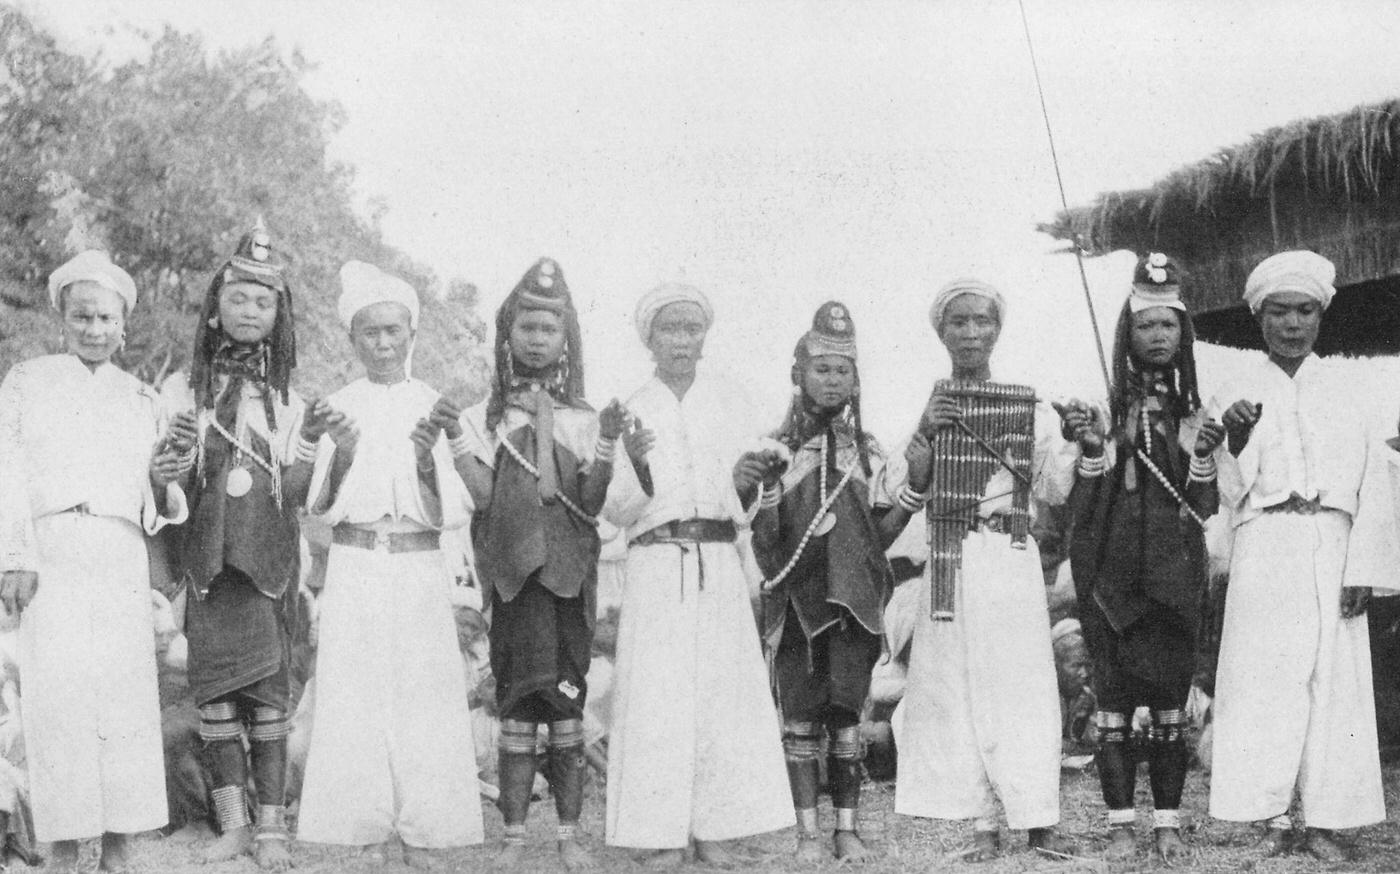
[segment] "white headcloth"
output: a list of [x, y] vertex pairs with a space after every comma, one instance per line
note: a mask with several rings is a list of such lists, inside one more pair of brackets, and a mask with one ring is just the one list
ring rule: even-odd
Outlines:
[[418, 296], [411, 285], [403, 279], [389, 274], [370, 264], [359, 261], [348, 261], [340, 270], [339, 274], [342, 290], [338, 300], [337, 313], [343, 326], [349, 331], [354, 315], [369, 305], [386, 302], [397, 303], [405, 307], [410, 314], [410, 328], [417, 330], [420, 307]]
[[1001, 292], [990, 284], [978, 279], [969, 277], [962, 277], [953, 280], [942, 287], [936, 294], [929, 312], [930, 321], [936, 332], [940, 329], [946, 309], [953, 299], [963, 294], [972, 294], [993, 301], [997, 309], [999, 321], [1004, 323], [1006, 315], [1006, 307], [1004, 298]]
[[1251, 311], [1257, 313], [1267, 297], [1273, 294], [1288, 292], [1302, 293], [1318, 300], [1324, 309], [1329, 305], [1335, 293], [1336, 268], [1330, 260], [1314, 252], [1305, 250], [1293, 250], [1276, 254], [1259, 263], [1250, 274], [1246, 282], [1244, 298]]
[[116, 293], [125, 301], [128, 315], [135, 306], [138, 295], [134, 281], [128, 273], [113, 263], [105, 251], [88, 250], [80, 253], [53, 271], [48, 280], [48, 289], [52, 307], [59, 309], [62, 290], [76, 282], [85, 281], [94, 282]]
[[695, 303], [702, 310], [707, 328], [713, 324], [714, 314], [713, 307], [708, 299], [698, 288], [684, 283], [663, 283], [649, 292], [638, 302], [634, 316], [635, 325], [643, 344], [649, 344], [652, 324], [661, 309], [672, 303], [685, 302]]

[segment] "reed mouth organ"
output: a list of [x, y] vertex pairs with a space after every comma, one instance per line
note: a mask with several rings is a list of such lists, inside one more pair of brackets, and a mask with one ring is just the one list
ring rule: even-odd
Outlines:
[[[1033, 387], [987, 381], [950, 379], [937, 381], [933, 391], [952, 397], [962, 409], [962, 419], [957, 424], [927, 433], [933, 452], [933, 468], [926, 512], [930, 548], [931, 606], [933, 619], [949, 621], [954, 617], [955, 588], [962, 562], [962, 543], [968, 532], [979, 524], [979, 515], [989, 481], [1003, 467], [1012, 474], [1011, 508], [997, 511], [1016, 548], [1025, 548], [1030, 525], [1029, 507], [1036, 396]], [[987, 501], [1007, 495], [985, 495]]]

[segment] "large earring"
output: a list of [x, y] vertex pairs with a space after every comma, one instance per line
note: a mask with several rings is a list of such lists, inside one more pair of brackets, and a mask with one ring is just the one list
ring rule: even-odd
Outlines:
[[125, 345], [126, 341], [126, 332], [123, 330], [120, 336], [119, 342], [117, 348], [118, 351], [124, 350]]
[[791, 391], [794, 398], [800, 398], [802, 391], [800, 385], [794, 384]]
[[209, 328], [217, 330], [220, 326], [220, 324], [217, 314], [208, 319], [207, 324]]

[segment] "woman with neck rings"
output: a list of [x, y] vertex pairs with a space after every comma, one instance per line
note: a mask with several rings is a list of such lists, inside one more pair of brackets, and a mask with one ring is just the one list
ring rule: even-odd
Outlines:
[[820, 847], [817, 816], [819, 758], [823, 732], [828, 738], [828, 778], [837, 820], [831, 852], [838, 860], [858, 862], [874, 858], [857, 833], [857, 816], [863, 772], [859, 722], [874, 667], [882, 652], [883, 613], [894, 583], [884, 552], [902, 528], [890, 514], [873, 515], [870, 497], [872, 464], [884, 461], [878, 446], [861, 428], [855, 329], [848, 308], [830, 301], [816, 311], [811, 329], [796, 344], [792, 368], [793, 396], [785, 421], [774, 437], [792, 458], [785, 472], [765, 483], [754, 525], [754, 553], [764, 574], [763, 626], [783, 727], [783, 745], [799, 827], [797, 857], [815, 863], [828, 854]]
[[0, 535], [0, 600], [12, 621], [19, 621], [19, 659], [24, 671], [25, 742], [36, 839], [52, 843], [51, 867], [64, 872], [78, 869], [80, 840], [101, 835], [100, 869], [117, 872], [128, 867], [128, 835], [161, 827], [168, 820], [145, 535], [188, 517], [184, 496], [176, 481], [191, 461], [173, 448], [157, 393], [113, 364], [112, 355], [124, 344], [126, 322], [138, 298], [134, 280], [102, 252], [87, 250], [55, 270], [49, 280], [50, 301], [61, 316], [66, 353], [23, 361], [11, 369], [0, 386]]
[[1185, 734], [1185, 707], [1195, 666], [1201, 605], [1207, 583], [1203, 520], [1214, 514], [1220, 505], [1213, 452], [1225, 436], [1223, 426], [1203, 415], [1196, 380], [1192, 321], [1181, 299], [1179, 269], [1165, 254], [1153, 253], [1140, 259], [1117, 326], [1108, 442], [1098, 410], [1073, 402], [1061, 408], [1066, 436], [1077, 441], [1082, 453], [1070, 502], [1073, 536], [1070, 553], [1083, 632], [1092, 658], [1098, 735], [1096, 759], [1109, 826], [1108, 858], [1125, 859], [1136, 853], [1134, 790], [1137, 756], [1129, 746], [1132, 714], [1139, 705], [1151, 709], [1147, 754], [1153, 798], [1154, 850], [1168, 864], [1184, 854], [1179, 811], [1189, 757]]
[[[299, 548], [298, 510], [304, 503], [312, 471], [310, 447], [298, 456], [304, 407], [288, 383], [296, 361], [291, 289], [261, 218], [211, 280], [196, 337], [191, 377], [194, 411], [181, 410], [176, 419], [192, 422], [197, 438], [187, 449], [195, 453], [195, 465], [184, 483], [191, 497], [191, 522], [181, 530], [180, 566], [185, 587], [190, 689], [200, 712], [200, 733], [214, 778], [213, 796], [221, 836], [205, 853], [205, 862], [225, 861], [252, 852], [263, 869], [280, 871], [291, 867], [285, 810], [291, 638], [298, 608]], [[257, 798], [257, 822], [249, 821], [246, 793], [250, 757]], [[174, 380], [164, 387], [168, 400], [181, 393]]]
[[455, 409], [440, 401], [432, 416], [452, 441], [456, 467], [472, 495], [475, 509], [472, 525], [478, 568], [491, 603], [490, 652], [501, 722], [499, 746], [500, 807], [505, 823], [505, 845], [496, 861], [503, 867], [523, 863], [526, 844], [526, 820], [537, 766], [536, 747], [539, 724], [549, 725], [549, 773], [558, 816], [557, 847], [562, 865], [571, 871], [597, 866], [578, 835], [585, 776], [583, 718], [595, 618], [599, 539], [595, 523], [612, 477], [615, 442], [623, 430], [627, 413], [616, 400], [596, 415], [584, 400], [583, 359], [577, 313], [560, 265], [542, 257], [527, 271], [498, 310], [496, 372], [483, 414], [471, 409], [466, 430]]

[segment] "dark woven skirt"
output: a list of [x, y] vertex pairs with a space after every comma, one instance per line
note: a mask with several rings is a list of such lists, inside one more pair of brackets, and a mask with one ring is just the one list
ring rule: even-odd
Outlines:
[[524, 721], [545, 722], [582, 718], [587, 691], [586, 676], [590, 662], [593, 631], [584, 597], [562, 598], [547, 590], [533, 574], [514, 598], [505, 602], [493, 590], [490, 638], [492, 671], [495, 677], [500, 717]]
[[814, 721], [826, 716], [834, 708], [858, 715], [869, 692], [872, 671], [881, 654], [881, 640], [847, 614], [844, 622], [828, 627], [809, 642], [793, 609], [789, 603], [780, 642], [774, 657], [774, 671], [782, 717], [786, 721]]
[[1174, 610], [1156, 604], [1121, 634], [1115, 632], [1100, 608], [1088, 597], [1080, 601], [1080, 621], [1093, 666], [1092, 687], [1098, 700], [1098, 709], [1129, 713], [1139, 705], [1161, 710], [1184, 707], [1196, 665], [1196, 634]]
[[245, 574], [226, 567], [211, 583], [206, 597], [199, 599], [190, 590], [186, 611], [186, 634], [189, 646], [188, 675], [190, 688], [196, 703], [202, 705], [236, 692], [261, 704], [286, 710], [289, 706], [289, 640], [275, 601], [257, 590]]

